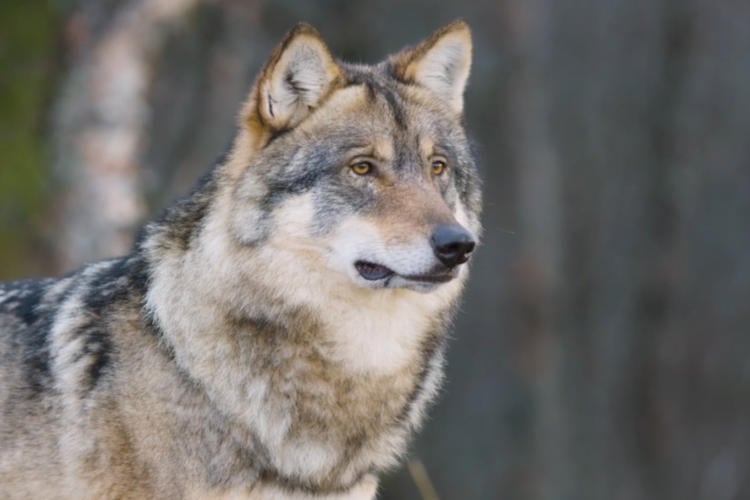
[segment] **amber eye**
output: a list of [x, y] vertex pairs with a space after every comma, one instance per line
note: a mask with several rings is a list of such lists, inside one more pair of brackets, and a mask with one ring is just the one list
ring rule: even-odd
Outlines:
[[373, 169], [372, 163], [365, 161], [360, 161], [351, 165], [350, 167], [355, 174], [363, 176], [371, 173]]
[[434, 160], [431, 165], [431, 167], [433, 175], [439, 176], [443, 174], [447, 168], [447, 164], [445, 161], [441, 160]]

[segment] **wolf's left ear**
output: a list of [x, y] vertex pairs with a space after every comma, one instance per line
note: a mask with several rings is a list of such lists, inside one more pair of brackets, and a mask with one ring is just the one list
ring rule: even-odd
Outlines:
[[445, 100], [459, 114], [463, 109], [463, 95], [470, 71], [472, 55], [472, 40], [470, 28], [463, 20], [457, 20], [437, 31], [428, 39], [415, 48], [397, 54], [392, 61], [395, 76], [408, 83], [415, 83], [431, 91], [438, 97]]
[[306, 23], [300, 23], [289, 33], [281, 44], [276, 48], [259, 78], [254, 89], [250, 108], [246, 111], [245, 122], [255, 122], [274, 131], [292, 128], [301, 122], [329, 93], [340, 76], [341, 71], [316, 29]]

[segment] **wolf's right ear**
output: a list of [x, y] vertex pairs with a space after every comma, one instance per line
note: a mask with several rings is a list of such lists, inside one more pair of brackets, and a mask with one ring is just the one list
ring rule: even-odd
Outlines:
[[274, 51], [256, 83], [243, 115], [243, 122], [252, 129], [259, 127], [272, 133], [278, 131], [292, 128], [301, 122], [330, 92], [340, 78], [341, 71], [316, 29], [306, 23], [300, 23], [290, 31], [284, 40]]

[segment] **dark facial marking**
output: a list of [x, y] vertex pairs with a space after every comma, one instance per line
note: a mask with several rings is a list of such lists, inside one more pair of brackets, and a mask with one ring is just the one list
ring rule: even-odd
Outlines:
[[349, 85], [363, 85], [367, 88], [368, 95], [372, 100], [376, 99], [377, 95], [383, 96], [390, 109], [395, 122], [399, 129], [406, 130], [407, 126], [406, 115], [403, 107], [395, 92], [384, 84], [378, 81], [373, 75], [362, 72], [351, 72], [349, 76]]
[[331, 166], [335, 165], [334, 152], [329, 148], [321, 146], [309, 152], [305, 157], [303, 165], [292, 165], [287, 162], [291, 160], [284, 160], [285, 168], [280, 169], [268, 182], [268, 195], [261, 201], [261, 208], [269, 214], [278, 204], [287, 199], [291, 195], [297, 195], [302, 194], [314, 188], [323, 179], [332, 175]]

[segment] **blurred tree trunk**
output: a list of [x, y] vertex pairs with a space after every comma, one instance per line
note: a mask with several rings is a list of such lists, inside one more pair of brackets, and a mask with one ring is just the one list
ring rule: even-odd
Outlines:
[[742, 256], [750, 237], [745, 217], [750, 213], [750, 175], [747, 134], [750, 125], [748, 5], [735, 2], [720, 5], [697, 2], [533, 2], [507, 6], [508, 46], [519, 62], [508, 92], [516, 153], [520, 244], [515, 285], [517, 328], [510, 329], [542, 370], [529, 379], [537, 420], [530, 438], [541, 498], [600, 499], [737, 499], [750, 497], [748, 374], [748, 333], [749, 261]]
[[150, 82], [155, 71], [154, 64], [170, 22], [179, 21], [194, 4], [195, 0], [132, 0], [125, 2], [82, 2], [69, 19], [66, 28], [66, 41], [70, 47], [70, 69], [62, 85], [54, 116], [53, 150], [54, 168], [61, 190], [52, 237], [57, 249], [58, 265], [65, 269], [105, 256], [123, 254], [131, 247], [133, 231], [143, 219], [146, 211], [141, 180], [141, 156], [151, 110], [147, 101]]

